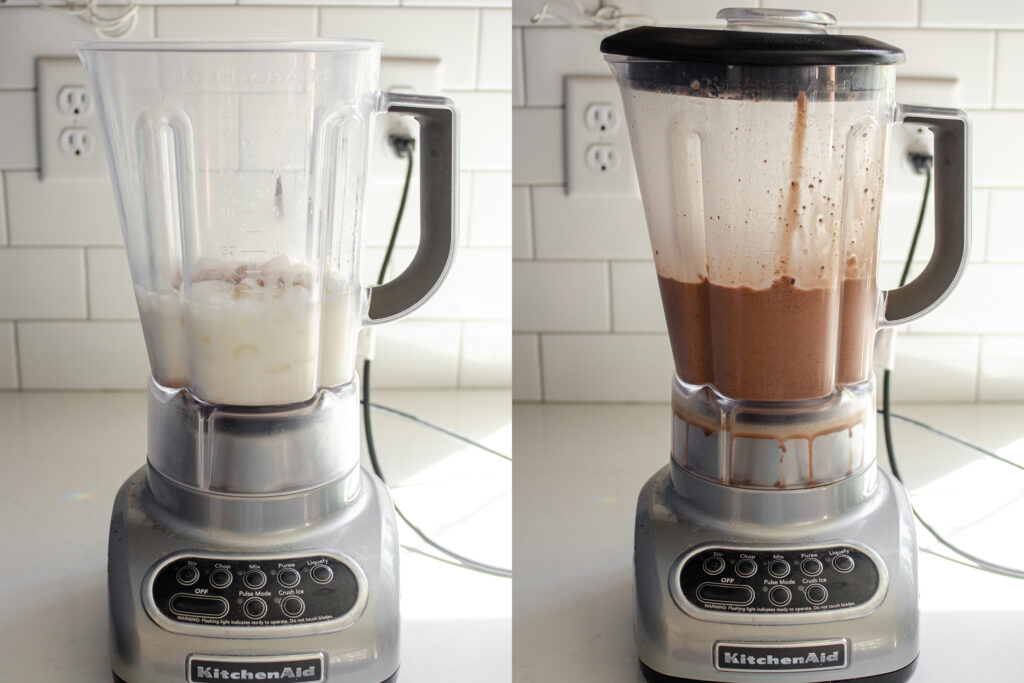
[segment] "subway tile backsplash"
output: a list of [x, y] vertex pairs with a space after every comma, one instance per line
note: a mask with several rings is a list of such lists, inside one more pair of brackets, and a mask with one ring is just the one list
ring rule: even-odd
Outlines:
[[[140, 5], [139, 22], [129, 38], [275, 37], [374, 37], [385, 41], [384, 56], [441, 58], [441, 93], [455, 99], [461, 113], [460, 250], [452, 273], [436, 299], [405, 321], [377, 328], [375, 385], [383, 387], [507, 387], [511, 380], [511, 149], [507, 132], [511, 125], [511, 0], [454, 0], [413, 2], [409, 0], [136, 0]], [[91, 29], [74, 17], [47, 11], [28, 1], [0, 2], [0, 218], [0, 389], [144, 389], [148, 367], [110, 183], [40, 182], [36, 149], [36, 57], [74, 55], [70, 41], [97, 39]], [[365, 272], [375, 277], [401, 191], [401, 175], [389, 172], [372, 175], [368, 188]], [[392, 274], [412, 257], [418, 233], [418, 191], [414, 182]]]
[[[609, 293], [593, 284], [586, 332], [567, 327], [579, 322], [558, 298], [531, 293], [529, 302], [517, 300], [523, 284], [516, 282], [514, 361], [517, 401], [667, 401], [672, 367], [640, 200], [566, 196], [562, 145], [564, 76], [586, 74], [611, 75], [597, 50], [598, 40], [551, 20], [538, 27], [528, 20], [543, 0], [516, 2], [513, 21], [523, 36], [514, 71], [525, 75], [516, 100], [513, 171], [517, 274], [558, 269], [580, 260], [588, 271], [609, 267]], [[1007, 401], [1024, 399], [1024, 308], [1018, 300], [1024, 278], [1024, 108], [1024, 3], [1008, 0], [821, 0], [812, 6], [836, 14], [842, 31], [876, 37], [905, 49], [908, 62], [897, 69], [900, 77], [955, 78], [958, 107], [968, 109], [973, 121], [973, 247], [969, 267], [961, 286], [942, 307], [898, 334], [894, 388], [897, 400], [934, 401]], [[890, 193], [883, 216], [881, 282], [895, 287], [921, 198], [915, 185]], [[696, 26], [722, 25], [713, 16], [728, 3], [711, 0], [616, 0], [625, 13], [651, 15], [670, 24]], [[931, 236], [922, 239], [914, 272], [920, 271], [931, 250]], [[752, 0], [731, 6], [792, 7], [786, 0]], [[600, 329], [606, 314], [611, 328]]]

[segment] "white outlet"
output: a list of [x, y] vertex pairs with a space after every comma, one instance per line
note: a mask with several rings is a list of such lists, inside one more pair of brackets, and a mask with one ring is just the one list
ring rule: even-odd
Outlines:
[[[381, 87], [384, 92], [401, 92], [434, 95], [440, 94], [441, 80], [441, 59], [383, 58], [381, 66]], [[374, 154], [382, 157], [374, 160], [382, 162], [378, 169], [387, 172], [394, 171], [399, 174], [404, 174], [405, 162], [397, 156], [388, 141], [388, 136], [392, 134], [406, 134], [418, 139], [418, 131], [414, 120], [407, 115], [387, 114], [379, 123], [375, 137]]]
[[612, 77], [570, 76], [565, 78], [565, 122], [567, 189], [568, 195], [637, 197], [639, 192], [625, 118], [618, 86]]
[[37, 109], [40, 158], [40, 179], [46, 181], [59, 180], [107, 182], [108, 175], [101, 142], [100, 124], [84, 68], [77, 58], [39, 58], [37, 62]]

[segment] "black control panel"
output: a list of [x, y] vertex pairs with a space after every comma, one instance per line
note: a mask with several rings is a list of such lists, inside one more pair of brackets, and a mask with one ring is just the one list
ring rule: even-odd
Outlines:
[[861, 550], [848, 546], [833, 546], [819, 548], [792, 550], [707, 548], [690, 557], [681, 568], [679, 582], [683, 596], [693, 605], [706, 610], [746, 613], [780, 614], [827, 611], [854, 607], [869, 601], [878, 590], [880, 581], [879, 571], [872, 559]]
[[257, 559], [181, 557], [164, 566], [155, 576], [152, 587], [152, 598], [160, 613], [177, 622], [197, 625], [262, 627], [324, 622], [343, 617], [355, 606], [359, 593], [357, 577], [346, 564], [331, 556], [306, 556], [297, 558]]

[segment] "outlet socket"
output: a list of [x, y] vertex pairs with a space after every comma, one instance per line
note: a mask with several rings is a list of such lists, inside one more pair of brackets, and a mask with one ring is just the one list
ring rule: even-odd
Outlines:
[[639, 193], [628, 132], [618, 86], [613, 77], [581, 76], [570, 76], [565, 79], [565, 124], [567, 187], [567, 195], [637, 197]]
[[102, 148], [100, 124], [85, 70], [77, 58], [39, 58], [37, 62], [37, 91], [38, 147], [40, 151], [40, 179], [44, 181], [70, 181], [107, 182], [109, 177]]

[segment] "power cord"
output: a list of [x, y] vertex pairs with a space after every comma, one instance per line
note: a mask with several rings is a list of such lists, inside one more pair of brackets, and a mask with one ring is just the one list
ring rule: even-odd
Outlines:
[[[380, 466], [372, 431], [371, 407], [408, 418], [506, 459], [512, 460], [506, 456], [453, 431], [403, 412], [373, 404], [370, 397], [371, 360], [367, 358], [363, 362], [362, 405], [365, 437], [369, 459], [374, 472], [386, 485], [387, 481]], [[388, 140], [399, 156], [407, 159], [407, 167], [402, 194], [387, 247], [378, 276], [377, 285], [383, 284], [396, 241], [408, 196], [414, 162], [413, 152], [416, 141], [410, 136], [391, 135]], [[429, 546], [454, 561], [455, 565], [468, 570], [505, 578], [511, 578], [512, 570], [480, 562], [459, 554], [436, 542], [416, 525], [395, 505], [395, 512], [416, 535]], [[447, 560], [423, 552], [426, 556], [443, 561]]]
[[[122, 6], [108, 3], [103, 5], [104, 13], [99, 12], [97, 8], [98, 0], [35, 0], [36, 5], [46, 9], [75, 16], [93, 28], [97, 35], [103, 38], [118, 38], [125, 35], [135, 28], [138, 18], [138, 8], [134, 1]], [[0, 0], [1, 5], [7, 0]]]
[[[891, 422], [894, 418], [938, 434], [987, 456], [1024, 470], [1024, 466], [1009, 460], [972, 442], [916, 420], [892, 413], [890, 403], [890, 387], [891, 371], [887, 368], [884, 372], [882, 393], [883, 405], [879, 412], [882, 417], [884, 436], [888, 459], [892, 474], [900, 483], [904, 482], [896, 461]], [[1012, 578], [1024, 579], [1024, 570], [1009, 567], [988, 561], [972, 554], [957, 546], [940, 534], [920, 514], [911, 504], [914, 517], [938, 542], [957, 555], [969, 561], [968, 563], [936, 553], [939, 557], [984, 571]], [[931, 155], [912, 154], [910, 159], [917, 172], [925, 174], [926, 178], [922, 201], [907, 257], [899, 283], [900, 288], [906, 284], [916, 250], [927, 208], [932, 182], [932, 171], [933, 159]]]

